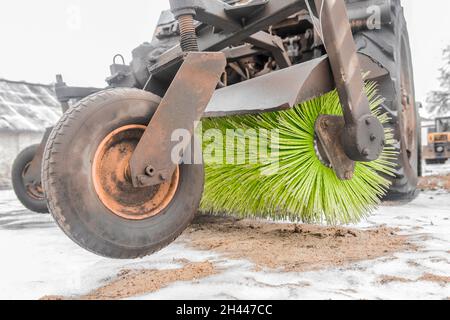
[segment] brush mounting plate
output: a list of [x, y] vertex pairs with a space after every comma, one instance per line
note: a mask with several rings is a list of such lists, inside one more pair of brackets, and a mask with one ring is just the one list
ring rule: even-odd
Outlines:
[[353, 177], [355, 169], [355, 161], [351, 160], [346, 154], [340, 138], [344, 130], [345, 124], [344, 118], [339, 116], [325, 115], [320, 115], [316, 121], [315, 126], [315, 131], [321, 145], [321, 150], [325, 151], [325, 156], [330, 163], [332, 168], [340, 180], [351, 180]]

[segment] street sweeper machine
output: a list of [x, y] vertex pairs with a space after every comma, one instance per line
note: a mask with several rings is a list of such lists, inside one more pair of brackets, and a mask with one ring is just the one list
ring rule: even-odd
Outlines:
[[99, 255], [115, 258], [137, 258], [158, 251], [176, 239], [188, 226], [198, 211], [247, 217], [279, 218], [305, 222], [334, 224], [356, 222], [371, 212], [382, 199], [399, 200], [411, 199], [415, 196], [420, 168], [420, 128], [414, 95], [413, 75], [407, 29], [400, 0], [247, 0], [170, 0], [171, 10], [162, 13], [152, 41], [135, 48], [130, 66], [115, 57], [106, 89], [67, 87], [59, 76], [56, 90], [59, 100], [65, 105], [77, 99], [44, 141], [29, 167], [42, 168], [42, 183], [38, 172], [26, 171], [23, 177], [33, 186], [40, 185], [46, 196], [42, 199], [63, 231], [79, 245]]
[[427, 145], [423, 147], [423, 158], [428, 165], [441, 164], [445, 164], [450, 158], [450, 117], [440, 117], [435, 119], [435, 126], [432, 132], [428, 133], [427, 141]]

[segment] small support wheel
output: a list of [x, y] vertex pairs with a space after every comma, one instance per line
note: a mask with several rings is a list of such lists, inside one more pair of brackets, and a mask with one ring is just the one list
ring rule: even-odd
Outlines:
[[160, 102], [160, 98], [150, 93], [135, 89], [113, 89], [100, 92], [84, 99], [66, 113], [51, 134], [45, 153], [43, 169], [43, 182], [46, 189], [50, 211], [61, 228], [69, 237], [82, 247], [96, 254], [111, 258], [131, 259], [148, 255], [162, 249], [176, 239], [189, 225], [197, 212], [203, 192], [204, 180], [204, 170], [202, 165], [179, 165], [172, 177], [162, 184], [156, 186], [140, 188], [134, 187], [131, 181], [129, 166], [129, 161], [138, 143]]
[[25, 177], [39, 146], [40, 145], [33, 145], [22, 151], [17, 157], [13, 165], [11, 175], [13, 188], [18, 199], [26, 208], [34, 212], [45, 214], [49, 212], [44, 191], [42, 187], [41, 181], [26, 181]]

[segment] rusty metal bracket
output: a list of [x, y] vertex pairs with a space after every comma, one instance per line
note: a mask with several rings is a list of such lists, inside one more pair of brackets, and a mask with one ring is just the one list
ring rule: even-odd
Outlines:
[[178, 164], [172, 157], [172, 150], [180, 142], [171, 140], [174, 130], [185, 130], [193, 135], [195, 128], [195, 123], [201, 119], [210, 100], [225, 69], [226, 61], [224, 53], [220, 52], [211, 53], [205, 52], [191, 52], [183, 55], [183, 62], [140, 141], [130, 161], [130, 170], [133, 183], [136, 187], [150, 186], [161, 184], [171, 177]]
[[316, 120], [315, 131], [318, 137], [324, 151], [325, 155], [336, 175], [341, 180], [352, 180], [355, 169], [355, 161], [352, 160], [347, 156], [341, 143], [335, 141], [341, 137], [344, 130], [345, 124], [344, 118], [339, 116], [326, 115], [322, 115]]

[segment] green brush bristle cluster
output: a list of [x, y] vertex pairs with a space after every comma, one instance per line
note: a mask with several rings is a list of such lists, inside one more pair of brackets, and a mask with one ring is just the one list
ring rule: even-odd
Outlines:
[[[205, 193], [202, 202], [202, 211], [220, 214], [224, 213], [244, 217], [264, 217], [311, 223], [321, 223], [336, 224], [357, 222], [371, 213], [378, 204], [389, 186], [389, 181], [382, 175], [392, 175], [394, 166], [392, 160], [396, 158], [392, 132], [386, 129], [387, 146], [379, 160], [369, 163], [357, 163], [354, 178], [349, 181], [342, 181], [337, 178], [333, 170], [322, 163], [316, 154], [314, 125], [319, 115], [343, 115], [338, 95], [335, 91], [286, 111], [260, 114], [256, 115], [209, 119], [203, 121], [203, 130], [218, 129], [225, 135], [227, 129], [255, 129], [260, 134], [278, 129], [279, 150], [263, 160], [255, 163], [258, 156], [256, 150], [262, 147], [253, 139], [247, 139], [245, 151], [236, 149], [235, 145], [218, 145], [227, 154], [237, 155], [244, 152], [247, 159], [246, 164], [205, 163], [206, 175]], [[381, 114], [378, 107], [383, 101], [377, 94], [376, 86], [371, 82], [365, 86], [371, 105], [372, 112], [385, 124], [389, 119], [385, 114]], [[211, 141], [204, 141], [204, 152], [207, 148]]]

